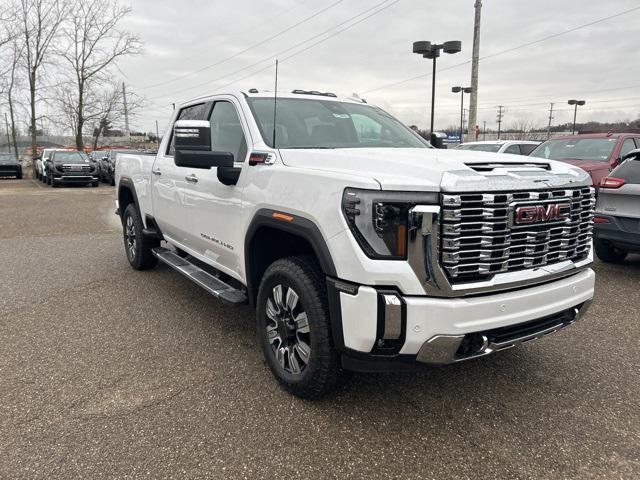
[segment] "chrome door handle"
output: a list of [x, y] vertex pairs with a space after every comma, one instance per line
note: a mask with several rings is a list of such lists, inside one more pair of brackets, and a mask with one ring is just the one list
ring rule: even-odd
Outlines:
[[152, 170], [152, 173], [157, 176], [160, 176], [161, 175], [161, 171], [159, 170]]
[[198, 179], [196, 175], [195, 174], [191, 174], [186, 176], [185, 175], [185, 180], [190, 183], [197, 183], [198, 181]]

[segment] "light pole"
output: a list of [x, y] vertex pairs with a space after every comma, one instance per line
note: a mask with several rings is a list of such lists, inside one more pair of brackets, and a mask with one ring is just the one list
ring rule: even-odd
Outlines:
[[569, 105], [574, 105], [574, 115], [572, 131], [572, 136], [575, 132], [576, 121], [577, 113], [577, 107], [585, 105], [586, 101], [584, 100], [578, 100], [572, 99], [567, 101]]
[[430, 133], [433, 134], [434, 128], [434, 116], [435, 94], [436, 68], [436, 60], [440, 55], [440, 50], [441, 50], [448, 54], [454, 54], [461, 51], [461, 41], [448, 41], [441, 44], [433, 44], [429, 41], [417, 41], [413, 43], [413, 53], [420, 54], [425, 58], [433, 60], [432, 81], [431, 109], [430, 126]]
[[464, 120], [463, 116], [464, 110], [464, 95], [465, 93], [469, 94], [473, 91], [472, 87], [467, 87], [455, 86], [450, 90], [454, 93], [461, 93], [461, 100], [460, 123], [460, 139], [459, 143], [462, 144], [463, 142], [463, 126]]

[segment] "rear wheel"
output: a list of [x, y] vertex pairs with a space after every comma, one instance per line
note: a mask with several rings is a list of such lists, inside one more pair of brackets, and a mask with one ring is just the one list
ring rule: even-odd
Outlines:
[[130, 265], [137, 270], [144, 270], [153, 268], [157, 265], [158, 259], [153, 255], [152, 249], [160, 245], [159, 239], [149, 239], [143, 235], [143, 224], [135, 204], [131, 203], [126, 208], [122, 217], [125, 252]]
[[257, 320], [258, 336], [265, 359], [275, 377], [290, 392], [300, 397], [310, 399], [317, 398], [334, 388], [340, 375], [339, 358], [332, 341], [325, 283], [324, 277], [315, 260], [310, 257], [291, 257], [275, 261], [266, 271], [260, 285], [257, 302]]
[[605, 262], [610, 263], [622, 263], [628, 255], [627, 251], [620, 249], [616, 247], [608, 241], [604, 240], [596, 239], [594, 243], [595, 245], [595, 252], [599, 259]]

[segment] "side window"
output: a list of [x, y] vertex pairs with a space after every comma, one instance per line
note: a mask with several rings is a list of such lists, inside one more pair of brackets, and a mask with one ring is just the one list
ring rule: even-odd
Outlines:
[[518, 144], [513, 144], [511, 145], [505, 149], [504, 153], [521, 155], [520, 154], [522, 153]]
[[622, 145], [620, 152], [619, 157], [622, 158], [628, 153], [636, 148], [633, 138], [628, 138], [626, 139], [625, 139]]
[[[176, 120], [204, 120], [206, 113], [206, 105], [207, 104], [203, 103], [183, 108], [180, 112]], [[175, 151], [174, 143], [172, 134], [171, 132], [171, 137], [167, 151], [167, 155], [172, 156], [174, 155]]]
[[520, 144], [520, 148], [523, 155], [529, 155], [537, 146], [538, 145], [532, 144]]
[[233, 104], [225, 101], [220, 101], [215, 103], [210, 119], [211, 126], [212, 150], [220, 152], [229, 152], [233, 153], [235, 162], [244, 162], [247, 152], [247, 146], [246, 141], [239, 117]]

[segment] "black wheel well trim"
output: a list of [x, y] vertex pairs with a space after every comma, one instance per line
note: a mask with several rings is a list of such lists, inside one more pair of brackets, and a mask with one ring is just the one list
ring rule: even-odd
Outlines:
[[118, 208], [121, 218], [124, 213], [124, 209], [120, 201], [123, 191], [127, 190], [131, 195], [133, 199], [134, 204], [139, 214], [141, 215], [141, 213], [137, 196], [133, 182], [127, 177], [120, 178], [118, 189]]
[[[246, 233], [244, 246], [245, 262], [246, 283], [250, 304], [255, 307], [258, 285], [254, 285], [252, 280], [251, 249], [252, 242], [257, 232], [264, 227], [282, 231], [301, 238], [310, 244], [324, 274], [333, 277], [337, 277], [335, 266], [326, 242], [317, 225], [312, 221], [296, 214], [291, 214], [283, 210], [277, 210], [264, 208], [257, 211], [250, 223]], [[287, 221], [274, 218], [273, 213], [277, 213], [293, 217], [292, 221]]]

